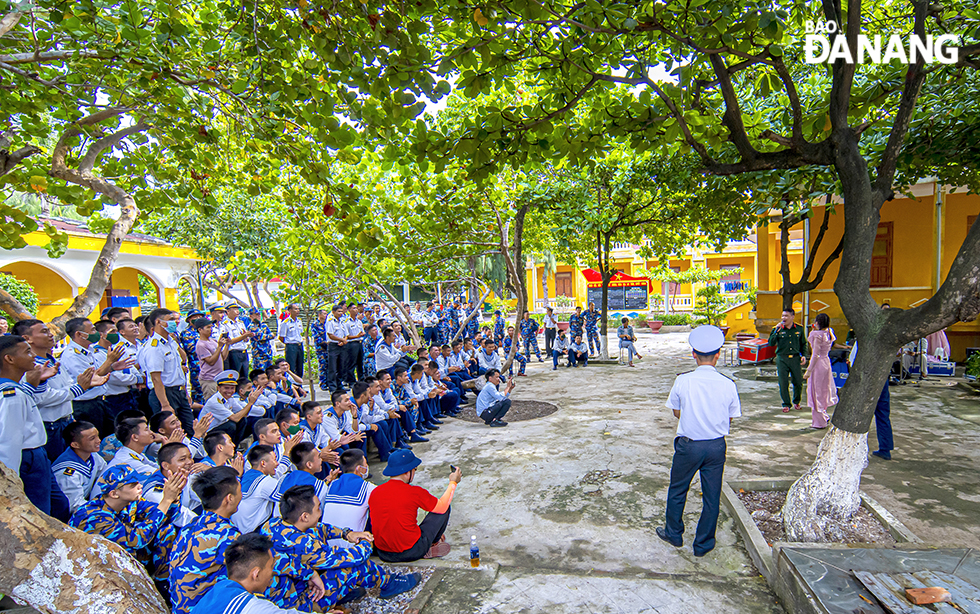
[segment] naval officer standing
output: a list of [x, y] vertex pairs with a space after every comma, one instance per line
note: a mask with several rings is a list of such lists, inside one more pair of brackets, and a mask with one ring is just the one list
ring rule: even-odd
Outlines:
[[725, 437], [729, 432], [731, 420], [741, 415], [740, 403], [734, 382], [714, 369], [724, 340], [724, 333], [716, 326], [702, 325], [690, 332], [689, 341], [698, 366], [695, 370], [678, 376], [670, 392], [666, 405], [679, 420], [674, 445], [674, 453], [667, 497], [666, 526], [656, 528], [657, 536], [678, 548], [683, 545], [682, 535], [684, 531], [683, 514], [689, 488], [695, 473], [699, 472], [702, 492], [702, 511], [693, 542], [694, 556], [702, 557], [714, 548], [726, 449]]

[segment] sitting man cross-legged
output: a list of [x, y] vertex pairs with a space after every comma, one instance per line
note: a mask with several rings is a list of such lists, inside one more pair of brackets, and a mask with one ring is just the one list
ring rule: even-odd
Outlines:
[[[410, 562], [425, 558], [444, 557], [451, 549], [443, 538], [449, 520], [451, 502], [462, 472], [458, 467], [450, 475], [448, 488], [439, 500], [425, 489], [410, 485], [421, 462], [410, 450], [399, 450], [392, 453], [383, 474], [391, 479], [374, 489], [369, 498], [371, 524], [375, 539], [375, 546], [380, 559], [389, 562]], [[416, 524], [419, 509], [429, 512], [420, 524]]]
[[[298, 485], [284, 491], [279, 505], [281, 517], [268, 521], [259, 532], [271, 538], [277, 557], [274, 567], [276, 574], [287, 580], [288, 588], [275, 594], [273, 589], [268, 589], [265, 595], [282, 607], [295, 607], [303, 611], [311, 611], [314, 605], [324, 608], [358, 599], [366, 594], [365, 587], [381, 587], [381, 598], [389, 598], [415, 588], [421, 578], [419, 574], [403, 575], [389, 573], [379, 565], [369, 560], [373, 547], [373, 535], [322, 523], [322, 511], [319, 498], [312, 485]], [[349, 548], [330, 547], [327, 541], [341, 538], [356, 544]]]
[[490, 427], [500, 427], [508, 425], [502, 419], [510, 408], [512, 403], [509, 395], [517, 383], [513, 379], [505, 385], [505, 389], [502, 394], [498, 389], [501, 379], [500, 371], [491, 368], [486, 374], [487, 384], [481, 392], [477, 399], [476, 408], [477, 415]]
[[[267, 590], [275, 576], [273, 566], [276, 557], [272, 551], [272, 541], [266, 536], [255, 533], [251, 533], [238, 537], [224, 552], [224, 564], [227, 571], [227, 578], [221, 580], [210, 589], [191, 611], [191, 614], [301, 614], [299, 609], [282, 609], [270, 601], [258, 596]], [[330, 610], [327, 614], [340, 614], [342, 610]]]
[[[174, 547], [170, 560], [170, 595], [173, 614], [188, 614], [210, 589], [227, 576], [224, 564], [226, 550], [241, 534], [230, 518], [236, 512], [241, 499], [241, 490], [238, 473], [230, 467], [224, 466], [209, 469], [201, 474], [194, 484], [194, 490], [202, 502], [204, 511], [196, 520], [183, 529]], [[272, 587], [283, 586], [284, 582], [277, 577], [273, 579]]]

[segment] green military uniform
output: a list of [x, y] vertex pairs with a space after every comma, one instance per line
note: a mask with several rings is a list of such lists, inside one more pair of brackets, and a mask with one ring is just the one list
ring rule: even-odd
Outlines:
[[801, 356], [809, 356], [809, 350], [804, 327], [795, 323], [791, 328], [775, 328], [770, 335], [768, 343], [776, 348], [776, 363], [780, 394], [783, 408], [787, 408], [791, 406], [789, 391], [789, 381], [792, 376], [793, 390], [793, 396], [792, 405], [800, 405], [803, 386], [801, 367]]

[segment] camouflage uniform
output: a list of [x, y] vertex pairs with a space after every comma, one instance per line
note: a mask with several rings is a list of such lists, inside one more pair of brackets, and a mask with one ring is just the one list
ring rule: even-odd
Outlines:
[[377, 373], [375, 358], [375, 349], [380, 337], [377, 339], [373, 339], [370, 334], [366, 334], [362, 341], [363, 349], [363, 372], [365, 377], [371, 376], [375, 376]]
[[572, 313], [569, 318], [569, 327], [570, 339], [574, 341], [575, 336], [580, 335], [584, 337], [583, 332], [583, 327], [584, 317], [580, 314]]
[[501, 345], [505, 332], [505, 321], [503, 317], [499, 315], [496, 315], [494, 321], [494, 340], [497, 345]]
[[[599, 354], [601, 349], [600, 345], [599, 334], [597, 328], [598, 321], [601, 315], [599, 311], [594, 309], [590, 309], [583, 312], [584, 326], [591, 354]], [[574, 342], [574, 335], [572, 339]]]
[[180, 344], [186, 355], [192, 393], [192, 402], [203, 404], [205, 401], [199, 380], [200, 366], [200, 360], [197, 355], [196, 348], [197, 343], [200, 338], [199, 332], [194, 326], [190, 326], [181, 333], [179, 338]]
[[307, 591], [308, 583], [313, 574], [319, 572], [326, 591], [324, 598], [318, 602], [321, 607], [328, 608], [359, 587], [371, 588], [378, 587], [386, 581], [389, 574], [375, 562], [368, 560], [372, 552], [372, 544], [367, 541], [348, 547], [332, 547], [327, 544], [328, 539], [342, 539], [344, 530], [322, 523], [304, 532], [278, 518], [266, 522], [258, 531], [272, 539], [275, 554], [274, 573], [282, 580], [281, 587], [269, 587], [264, 596], [283, 608], [293, 608], [303, 611], [312, 611], [314, 603]]
[[230, 519], [222, 517], [211, 511], [205, 511], [195, 520], [186, 526], [174, 546], [170, 561], [170, 594], [173, 614], [188, 614], [193, 606], [219, 581], [227, 577], [224, 565], [224, 552], [236, 538], [240, 536], [240, 532]]
[[326, 391], [331, 390], [329, 379], [329, 365], [328, 344], [329, 340], [326, 333], [326, 322], [321, 323], [318, 318], [311, 327], [316, 355], [318, 362], [319, 385], [321, 390]]
[[174, 502], [166, 513], [161, 512], [156, 504], [140, 499], [132, 502], [118, 513], [107, 505], [102, 495], [79, 507], [70, 519], [69, 525], [90, 534], [100, 535], [121, 546], [147, 567], [152, 577], [158, 580], [166, 580], [168, 573], [168, 560], [177, 538], [177, 529], [173, 523], [180, 511], [180, 502]]
[[529, 318], [520, 322], [520, 331], [523, 338], [523, 347], [526, 360], [530, 358], [530, 351], [532, 348], [540, 362], [542, 359], [537, 341], [537, 334], [539, 327], [537, 321], [529, 317]]
[[[515, 353], [514, 361], [520, 363], [519, 374], [525, 374], [527, 359], [519, 351]], [[504, 360], [509, 355], [512, 345], [512, 341], [511, 337], [505, 336], [502, 346], [504, 354]], [[513, 368], [512, 365], [508, 375], [513, 376]]]
[[273, 357], [273, 353], [271, 341], [275, 338], [275, 335], [263, 321], [256, 322], [252, 321], [246, 329], [254, 334], [250, 339], [253, 369], [265, 369], [271, 366], [271, 362]]

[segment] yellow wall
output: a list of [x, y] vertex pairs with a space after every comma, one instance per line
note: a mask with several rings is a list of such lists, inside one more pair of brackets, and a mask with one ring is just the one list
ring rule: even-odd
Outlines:
[[71, 303], [73, 298], [71, 285], [55, 271], [39, 264], [28, 262], [14, 262], [0, 268], [0, 272], [8, 273], [19, 279], [32, 285], [37, 293], [39, 302], [37, 318], [42, 320], [47, 321], [63, 313]]
[[748, 316], [753, 307], [750, 302], [746, 301], [727, 309], [720, 323], [723, 326], [729, 327], [727, 338], [731, 339], [737, 334], [745, 332], [756, 334], [755, 321]]
[[[884, 204], [881, 211], [881, 222], [893, 222], [892, 269], [892, 285], [888, 288], [870, 288], [874, 301], [900, 308], [909, 308], [932, 296], [936, 287], [936, 196], [931, 193], [917, 198], [897, 198]], [[940, 269], [944, 278], [967, 233], [967, 217], [980, 213], [980, 195], [949, 194], [943, 207]], [[823, 281], [810, 294], [810, 319], [818, 313], [827, 313], [839, 338], [844, 338], [849, 328], [833, 288], [839, 269], [838, 259], [829, 266]], [[964, 360], [966, 347], [980, 346], [980, 321], [955, 324], [947, 330], [954, 360]], [[768, 268], [771, 291], [779, 288], [778, 233], [763, 239], [761, 231], [758, 245], [760, 278]], [[838, 205], [835, 214], [831, 215], [826, 235], [816, 255], [816, 266], [822, 263], [836, 246], [843, 233], [842, 205]], [[760, 292], [758, 297], [757, 326], [763, 331], [778, 319], [782, 301], [779, 295]], [[823, 206], [816, 206], [811, 223], [811, 242], [823, 216]], [[763, 254], [769, 252], [769, 261], [764, 263]], [[802, 257], [800, 253], [797, 266], [802, 267]], [[794, 273], [794, 280], [799, 278], [798, 268]]]
[[[74, 299], [71, 286], [57, 271], [36, 263], [26, 262], [15, 262], [0, 267], [0, 272], [8, 273], [34, 286], [39, 298], [38, 319], [48, 321], [62, 314], [70, 305]], [[134, 254], [194, 260], [198, 257], [192, 250], [180, 247], [127, 240], [120, 245], [120, 254]], [[138, 271], [129, 267], [120, 267], [113, 271], [111, 281], [113, 289], [128, 289], [133, 296], [139, 296]], [[104, 237], [93, 237], [69, 233], [68, 249], [76, 249], [99, 252], [105, 244]], [[29, 245], [45, 246], [50, 238], [42, 232], [34, 232], [23, 236]], [[176, 310], [179, 306], [176, 289], [164, 288], [164, 294], [167, 308]], [[87, 317], [93, 321], [98, 319], [102, 310], [109, 305], [104, 296], [98, 306]], [[132, 309], [134, 318], [141, 315], [139, 306]], [[85, 290], [83, 286], [78, 289], [79, 294]], [[149, 280], [159, 289], [150, 277], [146, 275]]]

